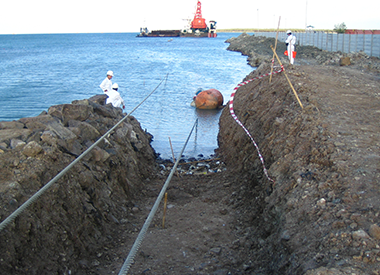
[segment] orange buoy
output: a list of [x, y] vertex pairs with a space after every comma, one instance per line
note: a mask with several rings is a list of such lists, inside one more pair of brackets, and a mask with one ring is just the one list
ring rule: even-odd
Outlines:
[[216, 109], [222, 107], [223, 103], [223, 96], [218, 90], [214, 89], [210, 89], [199, 92], [194, 98], [195, 107], [198, 109]]

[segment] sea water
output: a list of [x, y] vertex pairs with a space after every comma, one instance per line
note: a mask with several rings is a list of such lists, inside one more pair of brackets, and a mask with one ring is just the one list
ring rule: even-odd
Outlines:
[[198, 88], [208, 89], [213, 88], [223, 93], [225, 104], [234, 88], [252, 69], [247, 63], [247, 59], [239, 53], [225, 50], [229, 44], [224, 42], [229, 38], [236, 37], [241, 33], [219, 33], [217, 38], [138, 38], [136, 33], [105, 33], [103, 34], [40, 34], [18, 35], [0, 35], [0, 74], [1, 78], [0, 93], [1, 98], [0, 111], [0, 121], [9, 121], [38, 115], [53, 105], [70, 103], [75, 100], [85, 99], [103, 93], [99, 86], [109, 69], [114, 72], [113, 83], [119, 84], [119, 91], [125, 102], [126, 107], [124, 112], [128, 113], [161, 83], [152, 95], [132, 114], [141, 124], [142, 128], [153, 135], [152, 147], [163, 158], [171, 158], [172, 154], [169, 138], [176, 158], [181, 150], [196, 119], [198, 123], [184, 152], [185, 157], [211, 156], [217, 147], [218, 123], [221, 111], [213, 110], [198, 110], [190, 106], [193, 96]]

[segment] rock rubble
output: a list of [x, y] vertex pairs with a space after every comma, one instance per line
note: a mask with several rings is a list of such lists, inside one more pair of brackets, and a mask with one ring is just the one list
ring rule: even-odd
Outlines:
[[[155, 172], [157, 167], [155, 161], [156, 155], [150, 144], [152, 136], [142, 130], [139, 122], [131, 115], [122, 123], [26, 210], [20, 215], [0, 233], [0, 274], [31, 274], [37, 270], [44, 270], [50, 274], [66, 274], [70, 267], [71, 273], [79, 268], [89, 255], [95, 255], [105, 247], [112, 238], [113, 225], [120, 223], [133, 206], [129, 199], [138, 192]], [[14, 121], [0, 123], [0, 215], [2, 221], [80, 155], [126, 115], [119, 109], [105, 104], [106, 95], [99, 95], [88, 99], [75, 101], [70, 104], [51, 106], [48, 110], [35, 117], [24, 118]], [[42, 268], [37, 264], [44, 258]]]

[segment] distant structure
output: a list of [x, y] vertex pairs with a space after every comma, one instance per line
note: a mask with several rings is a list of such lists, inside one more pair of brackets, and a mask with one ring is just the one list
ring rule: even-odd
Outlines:
[[181, 35], [182, 36], [188, 36], [215, 37], [217, 36], [216, 31], [216, 24], [217, 22], [213, 20], [210, 21], [210, 27], [207, 26], [206, 21], [202, 16], [201, 6], [201, 2], [198, 0], [195, 14], [193, 20], [191, 21], [190, 28], [182, 30]]
[[207, 27], [205, 20], [202, 16], [201, 7], [201, 2], [198, 0], [197, 6], [193, 21], [191, 23], [191, 28], [194, 29], [206, 29]]
[[380, 34], [380, 30], [362, 30], [352, 29], [348, 29], [344, 32], [347, 34]]
[[193, 20], [190, 22], [191, 19], [188, 19], [188, 25], [184, 29], [180, 30], [156, 30], [149, 32], [147, 28], [141, 28], [138, 37], [178, 37], [176, 36], [185, 37], [217, 37], [216, 28], [216, 21], [212, 20], [210, 22], [210, 27], [207, 26], [206, 21], [202, 16], [201, 6], [201, 2], [198, 0], [195, 14]]

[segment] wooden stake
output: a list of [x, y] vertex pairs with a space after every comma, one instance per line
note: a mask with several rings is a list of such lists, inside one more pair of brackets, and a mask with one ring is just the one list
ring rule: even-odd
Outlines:
[[165, 220], [167, 205], [167, 192], [165, 193], [164, 204], [163, 219], [162, 226], [163, 230], [165, 227]]
[[[280, 25], [281, 16], [280, 15], [279, 19], [277, 31], [276, 36], [274, 51], [276, 51], [278, 38], [279, 27]], [[273, 69], [275, 54], [273, 54], [272, 61], [271, 70], [270, 79], [269, 83], [271, 83]]]
[[273, 46], [271, 44], [271, 48], [279, 63], [283, 68], [283, 71], [289, 84], [293, 91], [297, 100], [303, 110], [303, 106], [295, 90], [286, 73], [285, 69], [282, 64], [277, 54], [274, 50]]

